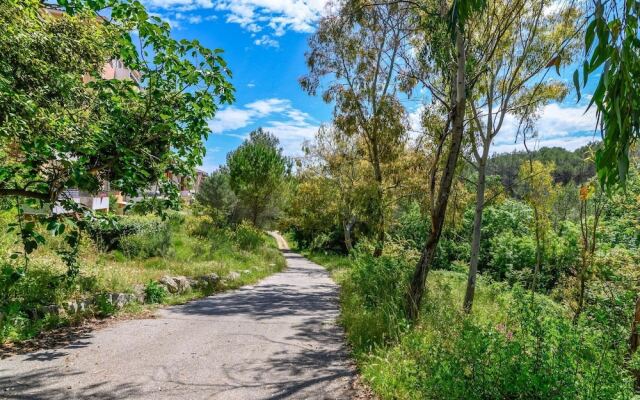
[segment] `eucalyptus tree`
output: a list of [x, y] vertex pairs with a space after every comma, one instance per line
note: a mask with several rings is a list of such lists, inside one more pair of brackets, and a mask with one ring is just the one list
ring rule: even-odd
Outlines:
[[[469, 78], [467, 69], [471, 69], [467, 59], [469, 34], [468, 27], [471, 16], [484, 7], [484, 0], [455, 0], [451, 2], [442, 0], [413, 2], [412, 9], [420, 22], [412, 43], [416, 46], [414, 67], [407, 69], [405, 74], [406, 88], [419, 84], [427, 91], [435, 105], [432, 109], [443, 112], [444, 118], [435, 117], [435, 128], [437, 132], [433, 137], [435, 152], [430, 168], [429, 179], [431, 229], [412, 277], [407, 294], [407, 317], [412, 320], [417, 319], [428, 273], [435, 258], [437, 246], [441, 237], [454, 178], [463, 142], [467, 104], [467, 92], [472, 88], [474, 80]], [[478, 65], [482, 65], [490, 59], [492, 52], [488, 51], [483, 59], [478, 60]]]
[[586, 3], [588, 7], [585, 16], [584, 43], [585, 55], [582, 67], [574, 72], [573, 81], [580, 98], [580, 88], [586, 86], [591, 77], [597, 77], [597, 85], [588, 107], [596, 106], [598, 119], [598, 128], [602, 131], [603, 147], [596, 151], [596, 164], [599, 181], [609, 191], [617, 185], [625, 182], [630, 163], [630, 150], [640, 137], [640, 5], [637, 1], [621, 0], [594, 0]]
[[[561, 100], [568, 91], [563, 83], [546, 78], [550, 66], [560, 67], [571, 62], [575, 53], [576, 44], [571, 35], [575, 31], [578, 12], [575, 7], [567, 7], [549, 0], [517, 0], [513, 1], [493, 1], [488, 3], [483, 12], [473, 19], [473, 27], [470, 31], [469, 50], [472, 61], [482, 60], [482, 66], [475, 76], [477, 83], [469, 99], [471, 123], [468, 132], [471, 153], [469, 161], [477, 173], [475, 209], [472, 231], [471, 253], [467, 286], [463, 307], [468, 313], [472, 308], [480, 254], [482, 219], [485, 201], [487, 166], [491, 152], [491, 145], [504, 126], [505, 119], [508, 115], [518, 127], [526, 121], [529, 125], [537, 118], [541, 106], [553, 100]], [[489, 52], [493, 53], [490, 58], [485, 55]]]
[[578, 320], [583, 310], [588, 281], [589, 274], [594, 272], [592, 270], [597, 247], [598, 233], [598, 229], [603, 211], [606, 206], [606, 199], [601, 189], [591, 182], [581, 186], [579, 192], [580, 207], [579, 214], [581, 243], [580, 262], [577, 273], [578, 283], [577, 303], [574, 318], [574, 322]]
[[546, 249], [548, 242], [548, 233], [550, 229], [552, 208], [558, 192], [552, 176], [555, 167], [555, 163], [545, 163], [532, 159], [523, 162], [520, 166], [518, 175], [520, 186], [521, 195], [525, 202], [529, 204], [534, 211], [533, 225], [536, 245], [535, 264], [531, 279], [530, 288], [533, 292], [538, 289], [538, 280], [546, 255]]
[[[63, 196], [68, 188], [76, 188], [93, 193], [99, 190], [103, 182], [108, 181], [128, 195], [135, 196], [155, 182], [164, 190], [162, 203], [168, 206], [177, 204], [177, 189], [166, 177], [166, 171], [188, 176], [201, 163], [205, 150], [203, 140], [209, 133], [208, 122], [214, 115], [220, 104], [233, 102], [233, 88], [229, 82], [230, 72], [219, 50], [208, 49], [195, 40], [173, 40], [168, 23], [148, 14], [140, 2], [128, 0], [61, 0], [57, 2], [66, 13], [43, 12], [42, 3], [36, 0], [5, 0], [0, 5], [0, 22], [3, 28], [0, 36], [0, 111], [0, 198], [9, 197], [16, 201], [19, 216], [24, 202], [36, 206], [52, 206], [60, 200], [75, 210], [76, 222], [61, 216], [50, 216], [47, 227], [60, 234], [66, 224], [76, 228], [88, 213]], [[118, 80], [101, 79], [105, 63], [115, 59], [137, 73], [134, 79]], [[32, 252], [43, 239], [36, 231], [33, 222], [18, 225], [26, 253]], [[69, 237], [69, 244], [77, 244], [77, 228]], [[109, 8], [108, 17], [100, 15], [98, 11]]]
[[381, 255], [384, 246], [386, 226], [384, 205], [389, 192], [385, 186], [385, 166], [399, 156], [406, 140], [407, 123], [405, 110], [397, 97], [400, 81], [398, 77], [400, 54], [408, 36], [408, 26], [411, 20], [408, 15], [406, 6], [401, 2], [373, 4], [365, 1], [350, 0], [333, 7], [331, 12], [320, 20], [317, 31], [309, 41], [310, 50], [305, 54], [309, 73], [300, 79], [301, 87], [313, 96], [321, 89], [323, 101], [335, 103], [333, 124], [347, 135], [356, 137], [364, 143], [364, 157], [369, 162], [375, 186], [375, 196], [371, 205], [376, 235], [375, 256]]
[[362, 147], [361, 140], [354, 136], [347, 135], [334, 126], [322, 125], [317, 133], [312, 143], [308, 143], [305, 147], [306, 153], [317, 161], [315, 167], [322, 176], [329, 178], [334, 182], [337, 188], [336, 193], [338, 200], [338, 216], [343, 233], [344, 244], [347, 250], [351, 252], [353, 245], [353, 231], [356, 223], [361, 222], [366, 218], [366, 204], [370, 199], [368, 188], [371, 182], [368, 178], [366, 162], [361, 159]]

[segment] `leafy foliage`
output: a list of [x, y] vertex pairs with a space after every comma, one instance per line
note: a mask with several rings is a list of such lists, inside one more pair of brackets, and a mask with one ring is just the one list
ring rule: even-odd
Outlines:
[[549, 148], [545, 147], [528, 153], [523, 151], [503, 154], [497, 154], [490, 158], [488, 162], [488, 173], [491, 175], [498, 175], [507, 191], [512, 195], [517, 195], [517, 178], [518, 166], [530, 158], [535, 161], [539, 161], [546, 164], [554, 163], [556, 167], [552, 173], [555, 183], [566, 185], [570, 182], [581, 184], [595, 176], [595, 165], [588, 159], [590, 146], [587, 146], [571, 152], [562, 148], [557, 147]]
[[276, 203], [282, 187], [285, 182], [285, 176], [290, 168], [288, 159], [282, 155], [282, 150], [279, 146], [279, 141], [275, 136], [260, 129], [251, 132], [249, 138], [239, 147], [227, 155], [227, 165], [229, 172], [229, 185], [236, 197], [245, 214], [254, 225], [258, 225], [272, 219], [277, 211]]
[[234, 238], [239, 247], [244, 250], [251, 250], [255, 249], [264, 244], [263, 233], [251, 224], [243, 220], [243, 222], [237, 226], [235, 231]]
[[145, 287], [145, 301], [149, 303], [161, 303], [164, 301], [168, 294], [164, 286], [160, 285], [157, 281], [150, 281]]
[[630, 163], [629, 153], [631, 147], [640, 137], [640, 101], [637, 95], [640, 89], [640, 41], [638, 37], [640, 26], [640, 7], [636, 1], [606, 1], [595, 0], [592, 11], [586, 18], [589, 22], [584, 32], [585, 59], [582, 66], [582, 71], [576, 70], [573, 76], [574, 85], [580, 98], [580, 88], [586, 86], [588, 79], [597, 72], [601, 71], [596, 88], [590, 101], [589, 107], [595, 104], [603, 136], [603, 147], [599, 149], [596, 155], [596, 163], [600, 183], [610, 191], [619, 183], [625, 183]]
[[[209, 50], [197, 41], [172, 39], [168, 23], [147, 13], [140, 2], [128, 0], [79, 0], [58, 2], [66, 12], [44, 9], [38, 0], [7, 0], [0, 5], [0, 20], [4, 30], [0, 38], [0, 121], [0, 197], [11, 196], [18, 199], [11, 206], [21, 210], [26, 206], [50, 210], [57, 202], [83, 219], [90, 216], [71, 200], [68, 190], [72, 188], [95, 194], [106, 180], [127, 195], [135, 196], [156, 182], [163, 196], [150, 203], [148, 208], [178, 207], [178, 192], [176, 186], [166, 179], [166, 171], [187, 176], [202, 162], [204, 151], [203, 139], [209, 134], [208, 120], [213, 117], [219, 105], [233, 102], [233, 89], [229, 82], [230, 72], [219, 50]], [[125, 64], [130, 71], [129, 79], [102, 79], [103, 67], [109, 61]], [[23, 238], [25, 257], [43, 242], [28, 223], [20, 227]], [[74, 248], [82, 223], [66, 231], [70, 246]], [[96, 11], [110, 7], [109, 19], [99, 16]], [[137, 36], [135, 45], [131, 35], [134, 30]], [[74, 225], [67, 218], [63, 224]], [[66, 255], [71, 260], [73, 252]]]
[[196, 196], [196, 201], [205, 208], [207, 213], [213, 218], [213, 222], [221, 226], [230, 223], [236, 222], [239, 216], [238, 202], [237, 198], [230, 185], [230, 175], [227, 168], [223, 167], [209, 175], [202, 183], [200, 188]]

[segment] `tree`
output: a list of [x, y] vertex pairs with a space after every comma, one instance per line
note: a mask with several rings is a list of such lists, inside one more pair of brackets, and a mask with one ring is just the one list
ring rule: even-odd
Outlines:
[[231, 188], [230, 183], [230, 175], [227, 167], [223, 167], [214, 172], [203, 181], [195, 197], [196, 201], [205, 207], [215, 221], [221, 224], [226, 224], [230, 222], [235, 222], [235, 217], [237, 213], [237, 198]]
[[[56, 16], [41, 9], [41, 3], [36, 0], [6, 0], [0, 6], [0, 21], [4, 31], [0, 35], [0, 116], [0, 148], [11, 150], [0, 153], [0, 197], [9, 196], [17, 200], [19, 210], [23, 203], [51, 207], [59, 200], [75, 210], [76, 219], [83, 220], [88, 210], [80, 210], [65, 194], [67, 189], [75, 188], [95, 194], [106, 180], [128, 195], [135, 196], [153, 183], [158, 183], [164, 194], [162, 206], [178, 205], [178, 189], [166, 177], [167, 171], [188, 176], [202, 160], [205, 150], [203, 139], [209, 134], [208, 121], [214, 116], [219, 104], [233, 102], [233, 89], [228, 80], [230, 73], [219, 51], [207, 49], [195, 40], [176, 40], [171, 37], [169, 25], [148, 13], [137, 0], [94, 0], [58, 1], [67, 12]], [[111, 59], [117, 59], [139, 74], [140, 80], [101, 80], [103, 65]], [[62, 233], [65, 223], [73, 225], [72, 221], [59, 216], [48, 218], [49, 229]], [[32, 229], [22, 230], [23, 242], [41, 241]], [[98, 8], [110, 8], [109, 18], [98, 16]], [[27, 253], [36, 248], [30, 244], [24, 248]], [[135, 43], [131, 34], [136, 31]]]
[[534, 229], [536, 245], [536, 260], [531, 282], [531, 290], [534, 291], [538, 289], [538, 278], [544, 262], [547, 233], [550, 227], [550, 223], [551, 209], [554, 203], [557, 192], [552, 177], [552, 173], [555, 168], [555, 164], [544, 164], [539, 161], [530, 161], [521, 163], [519, 175], [519, 180], [521, 183], [521, 190], [524, 201], [530, 205], [534, 212]]
[[596, 152], [596, 164], [600, 184], [609, 191], [618, 184], [625, 184], [630, 162], [629, 152], [632, 145], [640, 139], [640, 85], [640, 42], [638, 38], [640, 23], [640, 8], [636, 2], [619, 0], [607, 1], [595, 0], [587, 3], [593, 7], [586, 12], [585, 21], [588, 25], [584, 31], [584, 41], [585, 57], [582, 67], [582, 80], [578, 69], [574, 72], [573, 81], [580, 100], [580, 88], [586, 86], [591, 76], [598, 74], [598, 83], [588, 107], [595, 105], [604, 145]]
[[330, 177], [319, 174], [309, 169], [298, 174], [291, 198], [287, 208], [287, 217], [284, 225], [292, 232], [297, 243], [308, 248], [315, 249], [324, 248], [335, 244], [340, 236], [341, 227], [340, 222], [340, 195], [338, 186], [335, 180]]
[[384, 246], [386, 229], [385, 208], [387, 193], [385, 186], [385, 165], [397, 158], [406, 139], [406, 123], [405, 110], [396, 97], [399, 88], [398, 69], [402, 47], [408, 35], [407, 30], [410, 21], [405, 6], [400, 4], [387, 4], [371, 5], [355, 0], [344, 2], [335, 12], [321, 18], [317, 31], [309, 41], [310, 50], [305, 55], [310, 74], [300, 79], [301, 87], [310, 94], [315, 95], [321, 84], [322, 79], [330, 77], [331, 81], [321, 95], [326, 102], [335, 101], [334, 125], [345, 134], [356, 137], [364, 143], [364, 154], [371, 167], [376, 195], [371, 205], [375, 220], [376, 244], [374, 252], [376, 256], [381, 255]]
[[589, 272], [592, 267], [597, 246], [597, 235], [600, 218], [604, 209], [605, 199], [600, 190], [594, 184], [581, 186], [579, 194], [580, 204], [580, 216], [581, 256], [578, 274], [579, 287], [577, 301], [577, 305], [573, 321], [577, 321], [584, 307], [584, 300], [588, 276]]
[[364, 151], [361, 139], [346, 134], [334, 126], [321, 126], [313, 142], [306, 146], [307, 154], [315, 165], [309, 165], [310, 169], [315, 169], [317, 174], [331, 179], [336, 184], [338, 203], [338, 217], [342, 227], [344, 244], [347, 251], [351, 251], [353, 244], [353, 229], [358, 222], [367, 222], [368, 218], [372, 217], [375, 225], [377, 215], [367, 215], [368, 205], [371, 201], [371, 179], [366, 161], [362, 160], [360, 155]]
[[[482, 58], [488, 50], [494, 53], [478, 76], [475, 92], [469, 102], [473, 122], [472, 129], [468, 129], [471, 148], [471, 164], [477, 173], [475, 213], [472, 231], [471, 253], [467, 285], [463, 307], [466, 312], [471, 312], [480, 255], [481, 230], [485, 198], [487, 167], [493, 141], [501, 131], [506, 115], [510, 114], [521, 120], [535, 118], [538, 109], [546, 103], [563, 98], [567, 90], [563, 84], [542, 79], [531, 84], [548, 65], [550, 61], [561, 52], [568, 53], [567, 31], [572, 31], [576, 10], [560, 8], [556, 11], [549, 11], [549, 2], [545, 0], [529, 1], [518, 0], [509, 2], [490, 2], [482, 14], [474, 20], [469, 47], [472, 55]], [[563, 59], [567, 63], [572, 59], [568, 57]]]
[[[424, 292], [427, 275], [435, 257], [436, 249], [442, 233], [454, 176], [460, 154], [464, 134], [465, 114], [467, 106], [467, 93], [473, 80], [468, 80], [467, 67], [467, 46], [466, 27], [471, 16], [485, 5], [482, 0], [453, 0], [447, 13], [443, 12], [449, 5], [445, 1], [426, 2], [425, 7], [419, 11], [419, 15], [425, 19], [421, 27], [425, 40], [424, 46], [419, 53], [420, 75], [409, 76], [409, 80], [419, 80], [447, 113], [446, 120], [436, 124], [441, 132], [434, 136], [436, 151], [430, 174], [430, 194], [431, 231], [424, 246], [412, 277], [407, 294], [407, 315], [410, 320], [416, 320]], [[433, 84], [429, 79], [430, 74], [437, 76], [436, 81], [442, 85]]]
[[238, 199], [240, 207], [245, 208], [252, 223], [256, 226], [273, 217], [276, 209], [275, 202], [285, 180], [285, 176], [289, 169], [289, 161], [282, 154], [278, 139], [273, 135], [258, 128], [235, 150], [227, 155], [227, 166], [229, 170], [229, 183]]

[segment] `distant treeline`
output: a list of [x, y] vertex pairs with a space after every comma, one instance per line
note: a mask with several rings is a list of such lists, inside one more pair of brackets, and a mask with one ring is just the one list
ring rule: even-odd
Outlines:
[[583, 183], [595, 175], [595, 166], [592, 159], [592, 153], [595, 152], [597, 144], [584, 146], [574, 151], [569, 151], [563, 148], [557, 147], [544, 147], [538, 150], [528, 153], [525, 151], [519, 151], [508, 153], [496, 154], [489, 160], [488, 167], [488, 174], [500, 176], [502, 182], [506, 189], [513, 195], [519, 169], [520, 165], [531, 157], [534, 160], [540, 161], [544, 163], [555, 163], [556, 167], [552, 175], [556, 183], [566, 184], [572, 181], [578, 184]]

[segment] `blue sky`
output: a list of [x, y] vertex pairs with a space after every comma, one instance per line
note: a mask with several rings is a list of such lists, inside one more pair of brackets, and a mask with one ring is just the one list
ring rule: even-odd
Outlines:
[[[149, 11], [169, 22], [176, 38], [198, 39], [207, 47], [225, 49], [224, 55], [233, 73], [232, 82], [236, 89], [236, 103], [219, 111], [209, 125], [212, 133], [206, 143], [207, 153], [202, 168], [209, 173], [225, 162], [226, 154], [238, 146], [251, 130], [261, 126], [273, 133], [279, 138], [287, 155], [299, 155], [302, 142], [306, 139], [312, 139], [319, 125], [331, 120], [331, 106], [323, 103], [319, 97], [312, 97], [303, 92], [298, 83], [298, 78], [306, 73], [304, 54], [307, 48], [307, 40], [324, 9], [327, 0], [143, 0]], [[570, 94], [563, 104], [550, 104], [541, 111], [537, 128], [540, 135], [535, 146], [561, 146], [572, 150], [594, 139], [595, 113], [584, 113], [584, 104], [576, 105], [575, 95]], [[494, 143], [493, 151], [504, 152], [522, 148], [522, 144], [515, 141], [515, 119], [508, 117], [503, 129]], [[406, 103], [412, 119], [417, 121], [420, 103], [414, 101]]]

